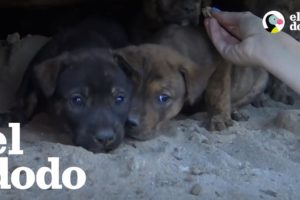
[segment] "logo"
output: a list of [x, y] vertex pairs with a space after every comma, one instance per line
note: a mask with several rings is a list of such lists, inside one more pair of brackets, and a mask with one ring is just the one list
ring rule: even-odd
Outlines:
[[299, 25], [300, 19], [300, 12], [295, 13], [297, 14], [292, 14], [290, 17], [291, 24], [290, 25], [290, 30], [293, 31], [300, 31], [300, 23]]
[[62, 172], [60, 166], [60, 157], [49, 157], [48, 162], [50, 163], [50, 167], [42, 167], [38, 169], [36, 173], [31, 169], [27, 167], [23, 166], [17, 167], [12, 170], [9, 170], [9, 156], [12, 155], [16, 156], [20, 156], [24, 154], [24, 152], [21, 148], [20, 143], [20, 123], [9, 123], [9, 125], [12, 129], [12, 136], [11, 145], [10, 149], [5, 135], [0, 132], [0, 175], [0, 190], [5, 189], [12, 189], [13, 186], [15, 190], [16, 189], [25, 190], [32, 188], [36, 184], [40, 189], [45, 190], [52, 190], [63, 189], [63, 186], [68, 189], [75, 190], [79, 189], [85, 185], [86, 181], [86, 174], [81, 168], [77, 167], [70, 167], [66, 169]]
[[284, 16], [279, 12], [277, 11], [270, 11], [263, 17], [263, 21], [262, 21], [264, 29], [273, 34], [279, 33], [284, 27], [285, 23], [285, 21]]

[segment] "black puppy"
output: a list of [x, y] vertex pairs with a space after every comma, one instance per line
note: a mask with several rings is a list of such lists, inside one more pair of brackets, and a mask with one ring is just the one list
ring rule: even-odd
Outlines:
[[74, 143], [94, 152], [101, 152], [110, 150], [116, 148], [121, 142], [124, 135], [123, 128], [127, 115], [131, 93], [131, 84], [121, 66], [114, 57], [110, 49], [124, 46], [127, 44], [126, 37], [119, 25], [111, 21], [103, 20], [101, 21], [89, 21], [81, 24], [74, 28], [65, 31], [57, 35], [39, 51], [31, 63], [25, 74], [17, 95], [18, 100], [9, 113], [0, 114], [0, 125], [5, 126], [9, 122], [18, 122], [25, 123], [33, 117], [36, 113], [46, 109], [54, 114], [63, 124], [69, 130], [74, 134]]

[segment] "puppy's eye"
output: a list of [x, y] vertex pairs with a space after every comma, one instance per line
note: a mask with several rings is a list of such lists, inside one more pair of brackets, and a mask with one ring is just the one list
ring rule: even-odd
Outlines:
[[165, 94], [163, 94], [159, 95], [159, 99], [158, 97], [159, 102], [163, 104], [167, 103], [170, 99], [171, 97], [169, 95]]
[[79, 107], [81, 107], [85, 106], [86, 102], [85, 98], [80, 94], [73, 94], [70, 99], [70, 101], [71, 105]]
[[115, 104], [119, 105], [123, 103], [125, 101], [125, 97], [121, 95], [120, 95], [116, 97], [115, 98]]

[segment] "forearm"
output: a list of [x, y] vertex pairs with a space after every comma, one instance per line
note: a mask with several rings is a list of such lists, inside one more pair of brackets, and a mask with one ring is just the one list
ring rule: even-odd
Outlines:
[[262, 47], [260, 51], [257, 51], [259, 55], [258, 56], [261, 63], [268, 71], [288, 85], [291, 88], [299, 94], [300, 94], [300, 43], [295, 40], [291, 37], [284, 33], [281, 33], [276, 36], [271, 34], [269, 40], [265, 43], [261, 43], [266, 47]]

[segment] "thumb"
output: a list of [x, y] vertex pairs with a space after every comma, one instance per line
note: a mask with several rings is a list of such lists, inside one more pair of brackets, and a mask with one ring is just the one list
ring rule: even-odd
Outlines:
[[225, 50], [226, 49], [230, 47], [239, 43], [239, 41], [235, 38], [222, 27], [220, 25], [215, 18], [207, 18], [205, 22], [205, 26], [209, 36], [212, 42], [221, 55], [224, 56]]

